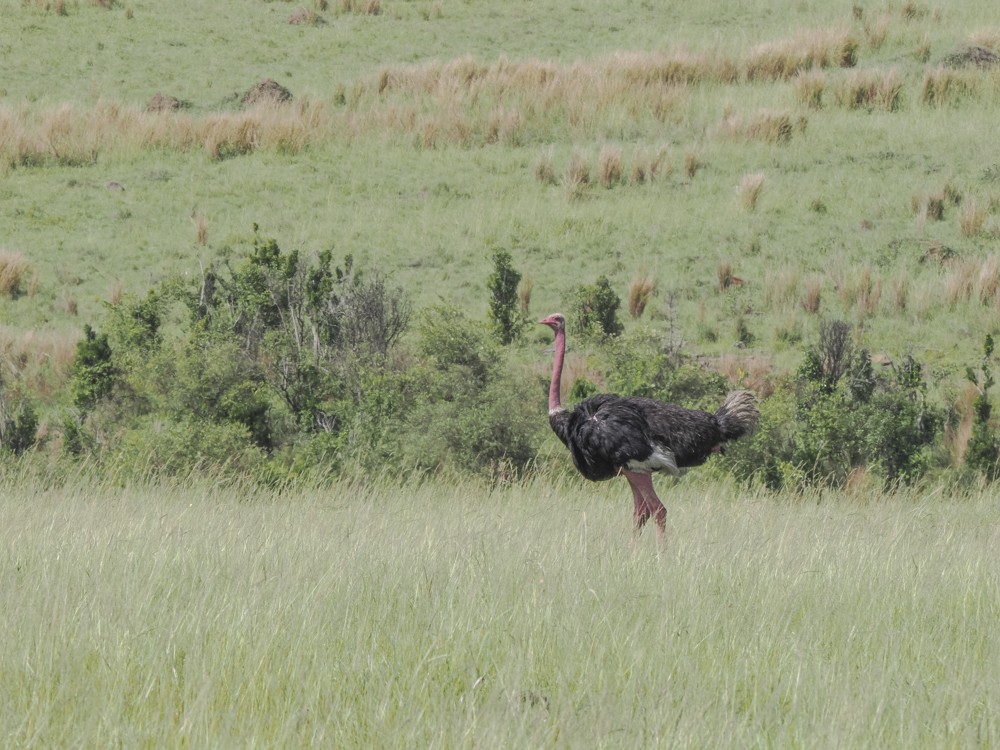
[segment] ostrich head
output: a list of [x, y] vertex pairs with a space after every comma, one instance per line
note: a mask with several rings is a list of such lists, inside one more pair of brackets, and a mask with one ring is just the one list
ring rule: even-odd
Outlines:
[[561, 313], [554, 313], [539, 321], [537, 323], [549, 326], [555, 332], [565, 331], [566, 323], [565, 316]]

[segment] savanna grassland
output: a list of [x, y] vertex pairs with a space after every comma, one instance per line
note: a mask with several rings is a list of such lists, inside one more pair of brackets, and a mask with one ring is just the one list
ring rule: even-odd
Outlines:
[[43, 490], [6, 478], [1, 512], [4, 605], [0, 729], [6, 746], [153, 747], [259, 746], [386, 747], [994, 747], [998, 741], [1000, 647], [995, 626], [1000, 610], [995, 550], [1000, 541], [996, 500], [989, 492], [948, 500], [939, 493], [781, 498], [691, 482], [671, 493], [668, 545], [659, 552], [652, 535], [630, 544], [619, 491], [544, 481], [495, 492], [464, 484], [342, 486], [285, 497], [195, 485], [95, 489], [92, 480]]
[[[353, 0], [322, 2], [95, 0], [0, 0], [0, 448], [22, 427], [22, 460], [0, 451], [1, 736], [5, 746], [650, 747], [992, 747], [1000, 744], [1000, 583], [997, 572], [996, 425], [989, 409], [994, 359], [983, 356], [984, 336], [1000, 332], [1000, 11], [990, 2], [521, 2]], [[765, 428], [750, 446], [663, 490], [670, 514], [665, 547], [651, 533], [633, 542], [625, 484], [584, 485], [551, 435], [542, 443], [526, 423], [543, 425], [550, 335], [530, 331], [505, 347], [473, 334], [488, 317], [487, 279], [500, 249], [520, 272], [522, 313], [531, 318], [573, 306], [575, 289], [605, 276], [622, 300], [649, 299], [623, 316], [626, 343], [654, 341], [712, 385], [686, 394], [710, 402], [721, 388], [751, 387], [764, 397]], [[230, 262], [232, 289], [275, 259], [265, 237], [304, 257], [344, 258], [399, 285], [415, 313], [446, 305], [360, 367], [349, 347], [289, 353], [277, 327], [256, 341], [205, 302], [210, 270]], [[804, 386], [803, 354], [831, 320], [880, 371], [834, 383], [822, 358]], [[566, 381], [644, 385], [642, 361], [616, 374], [605, 342], [573, 336]], [[780, 440], [787, 449], [763, 480], [730, 469], [763, 464]], [[914, 422], [924, 433], [867, 435], [870, 427]], [[987, 473], [961, 474], [971, 442]], [[527, 435], [519, 472], [502, 452]], [[850, 436], [834, 416], [864, 412]], [[870, 476], [867, 451], [882, 451]], [[185, 330], [184, 303], [197, 312]]]

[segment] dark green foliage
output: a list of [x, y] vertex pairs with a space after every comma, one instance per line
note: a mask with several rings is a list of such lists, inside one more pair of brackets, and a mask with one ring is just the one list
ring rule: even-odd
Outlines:
[[[163, 435], [168, 444], [150, 458], [150, 467], [170, 473], [195, 453], [204, 465], [235, 467], [258, 455], [246, 448], [284, 455], [296, 445], [312, 445], [311, 435], [333, 435], [323, 446], [350, 447], [353, 439], [374, 440], [383, 433], [372, 425], [386, 423], [380, 403], [394, 403], [384, 382], [394, 382], [390, 353], [408, 325], [409, 307], [400, 290], [390, 289], [380, 275], [361, 276], [350, 257], [336, 267], [329, 251], [307, 259], [295, 251], [287, 252], [255, 232], [250, 250], [241, 261], [212, 264], [197, 286], [173, 278], [141, 299], [128, 297], [109, 309], [104, 335], [87, 328], [74, 367], [74, 402], [85, 412], [64, 421], [65, 446], [72, 455], [99, 449], [122, 460], [138, 460], [143, 451], [152, 450], [153, 436]], [[228, 462], [207, 445], [213, 436], [232, 448], [234, 459]], [[188, 435], [192, 448], [186, 452], [179, 449], [179, 435]], [[113, 446], [121, 433], [127, 436], [117, 451]]]
[[22, 400], [10, 415], [5, 413], [0, 417], [0, 451], [20, 455], [35, 446], [38, 426], [38, 415], [32, 404], [26, 400]]
[[151, 416], [143, 419], [126, 432], [118, 444], [110, 461], [120, 471], [131, 476], [185, 476], [197, 473], [234, 476], [252, 476], [264, 461], [265, 455], [252, 445], [249, 436], [241, 426], [201, 419], [193, 414], [184, 419], [172, 420]]
[[984, 476], [993, 482], [1000, 477], [1000, 440], [990, 422], [992, 409], [989, 397], [989, 390], [995, 383], [990, 365], [994, 349], [994, 342], [991, 335], [986, 335], [984, 343], [982, 360], [978, 373], [970, 367], [966, 369], [966, 377], [979, 391], [973, 403], [973, 429], [964, 457], [964, 465], [967, 471]]
[[729, 451], [734, 472], [745, 479], [760, 482], [768, 487], [812, 485], [841, 486], [854, 469], [869, 468], [888, 486], [917, 481], [929, 468], [928, 448], [940, 431], [942, 415], [926, 403], [926, 388], [920, 364], [907, 355], [891, 376], [874, 372], [868, 352], [855, 347], [846, 324], [836, 321], [821, 326], [819, 342], [806, 352], [796, 374], [794, 397], [774, 396], [762, 405], [761, 430], [748, 442], [734, 445]]
[[487, 287], [490, 293], [488, 314], [492, 332], [502, 345], [508, 345], [518, 339], [526, 323], [521, 311], [518, 290], [521, 274], [513, 268], [511, 253], [502, 249], [496, 249], [493, 254], [494, 269], [487, 281]]
[[482, 325], [467, 318], [456, 308], [439, 307], [428, 310], [421, 321], [419, 351], [431, 368], [400, 436], [398, 449], [408, 464], [418, 468], [435, 469], [442, 467], [464, 468], [497, 475], [500, 466], [509, 465], [516, 471], [522, 471], [535, 456], [541, 431], [546, 426], [537, 393], [528, 379], [511, 376], [503, 352]]
[[98, 334], [88, 325], [84, 326], [84, 338], [77, 343], [76, 354], [71, 373], [73, 402], [78, 406], [85, 408], [94, 406], [99, 400], [108, 396], [113, 388], [118, 371], [112, 361], [112, 351], [106, 334]]
[[573, 381], [568, 394], [570, 403], [576, 403], [584, 400], [599, 393], [598, 386], [586, 377], [579, 377]]
[[722, 376], [688, 361], [667, 346], [666, 341], [643, 328], [627, 335], [607, 340], [605, 354], [607, 365], [608, 391], [625, 395], [649, 397], [686, 406], [713, 411], [720, 405], [725, 392], [725, 382]]
[[582, 285], [572, 291], [570, 308], [571, 312], [570, 321], [576, 334], [610, 337], [620, 335], [624, 329], [617, 316], [622, 301], [614, 291], [606, 276], [601, 276], [594, 284]]

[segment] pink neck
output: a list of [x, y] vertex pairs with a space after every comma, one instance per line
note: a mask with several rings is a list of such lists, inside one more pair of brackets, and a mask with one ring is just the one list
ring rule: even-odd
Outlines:
[[566, 343], [566, 336], [564, 328], [556, 331], [554, 345], [555, 353], [552, 380], [550, 384], [549, 395], [549, 411], [550, 413], [561, 409], [560, 384], [564, 360]]

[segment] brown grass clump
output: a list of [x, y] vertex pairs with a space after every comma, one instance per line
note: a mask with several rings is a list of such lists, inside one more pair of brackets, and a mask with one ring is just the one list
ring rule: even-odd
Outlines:
[[734, 139], [750, 141], [758, 141], [775, 144], [786, 143], [791, 139], [794, 130], [790, 112], [776, 112], [766, 109], [762, 109], [745, 119], [731, 112], [725, 113], [719, 129], [719, 133]]
[[799, 73], [794, 81], [798, 101], [810, 109], [818, 109], [822, 107], [822, 99], [824, 90], [826, 86], [826, 75], [822, 71], [812, 70]]
[[202, 213], [192, 212], [191, 218], [196, 230], [196, 244], [199, 246], [207, 246], [207, 235], [208, 231], [207, 224], [207, 217]]
[[380, 15], [382, 11], [380, 0], [340, 0], [340, 12], [346, 14], [369, 15]]
[[751, 212], [755, 210], [766, 179], [765, 173], [760, 172], [744, 175], [738, 188], [738, 193], [741, 205], [747, 211]]
[[864, 33], [869, 46], [873, 50], [877, 50], [881, 48], [887, 39], [889, 30], [892, 23], [892, 16], [886, 13], [881, 13], [873, 18], [869, 19], [864, 22]]
[[656, 284], [655, 279], [649, 275], [637, 275], [630, 281], [628, 296], [628, 310], [631, 317], [638, 318], [642, 316], [648, 302], [655, 290]]
[[822, 295], [822, 283], [820, 279], [816, 278], [812, 278], [806, 281], [805, 286], [801, 300], [801, 305], [804, 311], [810, 314], [817, 314], [820, 310]]
[[915, 193], [911, 198], [911, 207], [918, 218], [922, 220], [937, 221], [942, 221], [945, 215], [946, 197], [944, 191], [936, 191], [928, 194]]
[[904, 270], [892, 279], [891, 286], [892, 301], [894, 308], [898, 311], [902, 312], [906, 310], [909, 302], [910, 278], [909, 274]]
[[838, 81], [833, 88], [834, 97], [838, 104], [847, 109], [863, 109], [872, 110], [877, 109], [889, 112], [896, 111], [902, 104], [903, 79], [899, 71], [893, 70], [886, 72], [874, 70], [860, 70], [853, 72]]
[[26, 258], [20, 253], [8, 251], [0, 251], [0, 294], [15, 299], [24, 293], [23, 285], [30, 268]]
[[571, 155], [564, 179], [564, 183], [569, 189], [574, 190], [590, 184], [590, 167], [586, 159], [578, 152], [574, 151]]
[[672, 172], [672, 166], [669, 161], [667, 148], [663, 147], [651, 152], [637, 150], [633, 159], [633, 165], [630, 175], [630, 179], [633, 184], [640, 184], [653, 181], [663, 176], [669, 176]]
[[1000, 53], [1000, 27], [981, 29], [973, 32], [969, 35], [968, 40], [971, 46], [985, 48]]
[[996, 306], [1000, 299], [1000, 257], [992, 255], [982, 261], [976, 283], [976, 294], [980, 302], [985, 305]]
[[939, 107], [946, 106], [956, 106], [964, 100], [977, 98], [983, 85], [979, 76], [973, 72], [956, 70], [940, 65], [925, 72], [920, 91], [920, 101], [926, 105]]
[[602, 149], [599, 155], [598, 166], [599, 182], [606, 188], [610, 188], [622, 182], [623, 176], [622, 154], [621, 149], [615, 146], [606, 145]]
[[969, 199], [963, 206], [959, 215], [959, 225], [962, 235], [968, 237], [973, 237], [978, 235], [982, 232], [987, 216], [987, 208], [978, 201], [974, 199]]
[[853, 67], [856, 62], [858, 43], [849, 29], [820, 29], [810, 32], [803, 32], [791, 39], [759, 45], [751, 50], [745, 59], [744, 67], [747, 80], [787, 80], [804, 70], [831, 67]]
[[538, 180], [544, 184], [553, 185], [557, 183], [557, 180], [553, 164], [553, 155], [551, 150], [548, 150], [540, 155], [539, 159], [535, 166], [535, 175]]
[[723, 261], [718, 264], [716, 272], [717, 280], [717, 287], [718, 291], [722, 292], [727, 290], [734, 285], [734, 281], [735, 277], [733, 271], [732, 265], [727, 261]]
[[704, 165], [701, 159], [701, 155], [698, 149], [692, 147], [686, 150], [683, 163], [684, 173], [688, 181], [693, 181], [696, 174]]
[[518, 292], [520, 303], [520, 308], [523, 315], [528, 316], [529, 312], [532, 293], [534, 285], [534, 281], [532, 277], [528, 276], [523, 276], [518, 286]]

